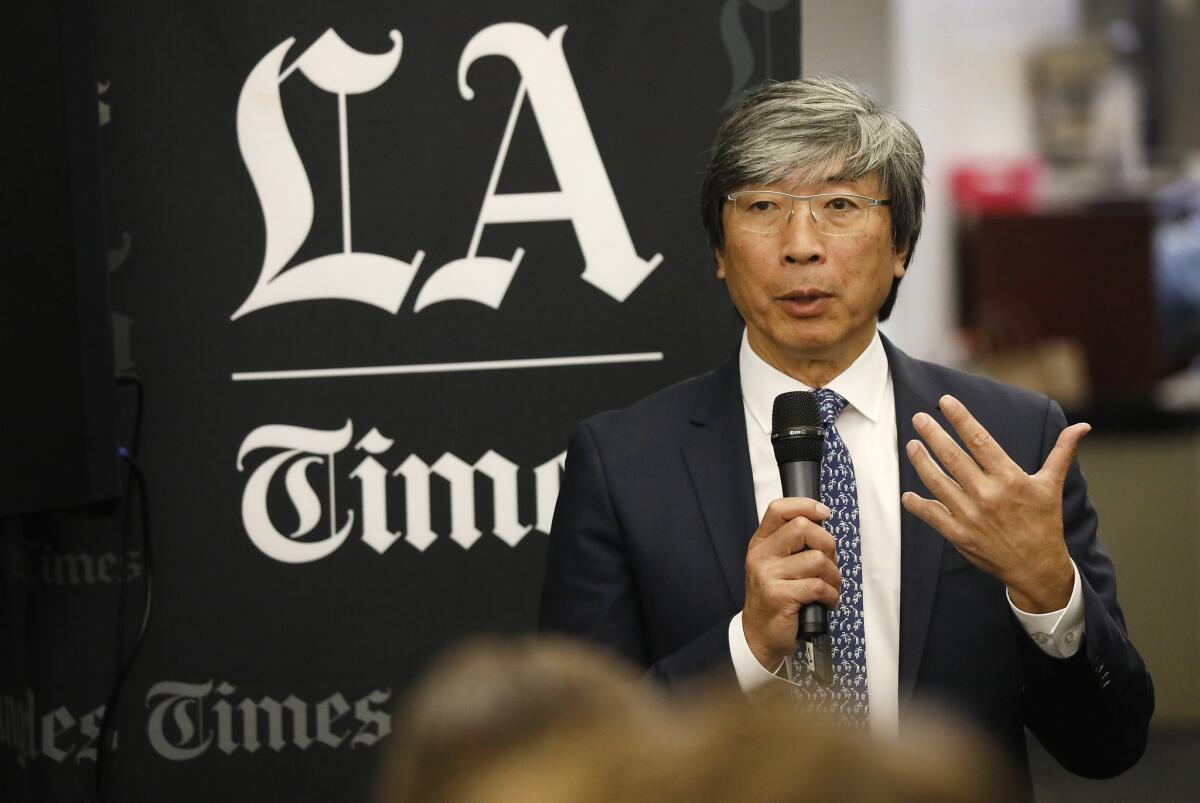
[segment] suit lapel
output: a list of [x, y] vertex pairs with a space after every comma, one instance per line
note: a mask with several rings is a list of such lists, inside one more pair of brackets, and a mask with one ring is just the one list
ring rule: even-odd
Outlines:
[[[927, 524], [901, 508], [901, 574], [899, 660], [899, 699], [902, 705], [911, 697], [924, 648], [928, 631], [944, 543], [943, 537]], [[897, 426], [900, 493], [911, 491], [928, 498], [929, 494], [905, 453], [905, 445], [917, 436], [911, 419], [918, 411], [925, 411], [946, 426], [936, 406], [941, 394], [921, 364], [896, 348], [885, 338], [881, 338], [887, 353], [894, 389]]]
[[[697, 399], [691, 417], [691, 432], [683, 439], [682, 450], [702, 514], [734, 604], [741, 606], [744, 594], [744, 567], [746, 543], [758, 525], [737, 359], [736, 355], [714, 372]], [[924, 522], [901, 509], [901, 589], [899, 649], [899, 698], [902, 705], [911, 697], [926, 641], [945, 539]], [[925, 411], [947, 426], [937, 409], [938, 387], [919, 362], [906, 355], [883, 337], [894, 388], [898, 442], [899, 482], [901, 494], [908, 491], [930, 496], [904, 452], [905, 444], [917, 437], [911, 420], [917, 411]]]
[[740, 607], [744, 596], [744, 568], [746, 545], [757, 526], [756, 511], [737, 354], [714, 372], [696, 402], [691, 415], [691, 430], [683, 440], [682, 451], [708, 532], [734, 603]]

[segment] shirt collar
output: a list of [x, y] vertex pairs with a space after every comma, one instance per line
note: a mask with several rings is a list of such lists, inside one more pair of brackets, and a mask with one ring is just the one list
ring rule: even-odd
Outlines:
[[[877, 329], [868, 346], [848, 368], [828, 383], [827, 387], [845, 398], [849, 405], [873, 422], [877, 420], [888, 385], [888, 361]], [[754, 352], [744, 330], [739, 355], [739, 369], [744, 402], [751, 416], [764, 433], [770, 434], [774, 398], [783, 392], [812, 389], [768, 364]]]

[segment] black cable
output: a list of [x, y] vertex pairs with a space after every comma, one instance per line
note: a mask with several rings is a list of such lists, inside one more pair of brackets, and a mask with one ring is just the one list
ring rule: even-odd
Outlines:
[[[110, 737], [116, 717], [116, 711], [132, 666], [141, 649], [148, 626], [152, 605], [152, 545], [148, 497], [145, 477], [134, 456], [139, 448], [144, 404], [144, 387], [138, 377], [129, 374], [116, 377], [117, 384], [131, 384], [136, 391], [135, 414], [130, 449], [119, 447], [118, 454], [128, 467], [125, 514], [123, 521], [118, 565], [119, 579], [113, 674], [114, 680], [107, 699], [99, 728], [95, 788], [97, 800], [102, 803], [106, 799], [108, 775], [110, 764]], [[144, 584], [142, 620], [131, 651], [125, 655], [125, 626], [128, 602], [128, 576], [127, 565], [133, 520], [135, 488], [137, 495], [140, 518]]]
[[[102, 803], [106, 800], [109, 760], [109, 738], [115, 718], [118, 705], [131, 669], [142, 648], [149, 621], [152, 604], [152, 562], [148, 499], [145, 477], [137, 462], [122, 448], [121, 457], [129, 465], [131, 481], [128, 492], [129, 504], [122, 538], [121, 579], [118, 601], [117, 626], [116, 664], [114, 682], [107, 699], [99, 730], [97, 760], [96, 787], [97, 800]], [[121, 657], [124, 650], [124, 628], [127, 606], [125, 560], [127, 556], [128, 538], [132, 516], [129, 512], [136, 483], [141, 522], [144, 574], [143, 616], [133, 647], [127, 656]]]

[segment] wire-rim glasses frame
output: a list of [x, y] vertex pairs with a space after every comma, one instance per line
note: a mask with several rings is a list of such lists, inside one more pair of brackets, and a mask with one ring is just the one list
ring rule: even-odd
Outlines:
[[[853, 193], [823, 193], [811, 195], [795, 195], [780, 191], [746, 190], [728, 194], [725, 198], [733, 204], [733, 222], [744, 231], [761, 234], [776, 234], [782, 232], [794, 215], [797, 203], [804, 202], [808, 204], [809, 217], [820, 233], [832, 236], [852, 236], [865, 232], [872, 207], [892, 205], [891, 199], [877, 199]], [[819, 200], [819, 206], [814, 208], [813, 200]]]

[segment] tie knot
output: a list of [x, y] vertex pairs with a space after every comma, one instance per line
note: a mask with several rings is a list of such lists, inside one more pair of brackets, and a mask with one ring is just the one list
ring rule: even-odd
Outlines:
[[847, 400], [835, 392], [826, 388], [821, 388], [814, 391], [819, 406], [822, 423], [826, 426], [832, 426], [835, 420], [840, 413], [848, 404]]

